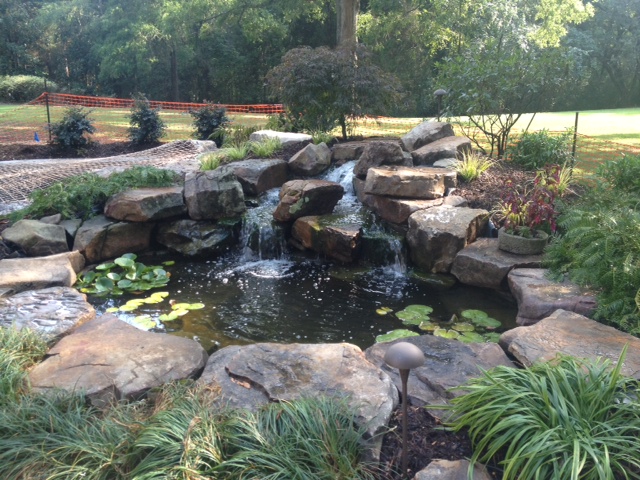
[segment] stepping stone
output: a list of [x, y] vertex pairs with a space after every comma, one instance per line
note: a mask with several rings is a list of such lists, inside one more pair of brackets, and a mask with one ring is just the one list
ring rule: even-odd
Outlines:
[[367, 194], [414, 199], [434, 199], [444, 197], [447, 188], [455, 188], [457, 175], [455, 171], [429, 167], [382, 167], [368, 169], [364, 190]]
[[75, 283], [78, 273], [84, 268], [85, 260], [78, 250], [72, 252], [42, 257], [7, 259], [0, 260], [0, 289], [5, 289], [17, 293], [28, 290], [35, 290], [58, 286], [70, 287]]

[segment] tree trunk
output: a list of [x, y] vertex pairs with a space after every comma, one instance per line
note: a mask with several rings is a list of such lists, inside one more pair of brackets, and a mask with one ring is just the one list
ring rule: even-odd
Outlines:
[[347, 46], [355, 46], [357, 40], [356, 36], [357, 20], [360, 4], [360, 0], [337, 0], [337, 36], [336, 38], [338, 47]]
[[175, 102], [179, 101], [178, 69], [177, 56], [175, 45], [172, 45], [170, 51], [170, 99]]

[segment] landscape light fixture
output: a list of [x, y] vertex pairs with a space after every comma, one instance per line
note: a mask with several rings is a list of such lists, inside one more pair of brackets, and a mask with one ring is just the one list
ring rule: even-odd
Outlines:
[[425, 362], [425, 358], [422, 350], [415, 345], [407, 342], [399, 342], [390, 346], [385, 354], [384, 359], [385, 363], [391, 367], [399, 369], [402, 385], [402, 464], [403, 474], [406, 478], [408, 473], [407, 438], [407, 408], [408, 400], [407, 387], [408, 377], [411, 369], [422, 366]]
[[443, 89], [438, 89], [432, 94], [437, 97], [438, 109], [438, 113], [437, 120], [439, 123], [441, 115], [442, 97], [445, 95], [447, 95], [447, 91]]

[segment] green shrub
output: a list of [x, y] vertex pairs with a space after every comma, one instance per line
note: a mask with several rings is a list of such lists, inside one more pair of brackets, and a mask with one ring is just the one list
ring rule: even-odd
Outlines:
[[102, 213], [105, 204], [109, 197], [125, 190], [137, 188], [170, 186], [178, 181], [177, 175], [173, 172], [152, 167], [136, 166], [122, 172], [112, 174], [106, 179], [92, 173], [87, 173], [66, 179], [41, 190], [36, 190], [30, 194], [31, 205], [10, 215], [12, 222], [25, 217], [34, 218], [60, 213], [65, 218], [80, 218], [85, 219]]
[[472, 462], [501, 458], [505, 480], [515, 479], [524, 480], [534, 479], [557, 480], [575, 479], [594, 480], [621, 478], [640, 478], [640, 458], [637, 454], [637, 443], [640, 433], [640, 404], [637, 397], [640, 391], [637, 381], [623, 377], [620, 373], [626, 351], [625, 347], [614, 369], [609, 361], [589, 362], [563, 356], [553, 362], [536, 364], [529, 369], [517, 369], [501, 366], [492, 369], [460, 388], [467, 393], [452, 400], [452, 409], [456, 418], [452, 423], [454, 430], [467, 428], [474, 447]]
[[202, 157], [200, 161], [200, 170], [205, 171], [218, 169], [217, 168], [222, 164], [223, 156], [218, 153], [220, 152], [215, 152]]
[[475, 152], [469, 152], [465, 151], [463, 154], [463, 159], [456, 164], [455, 169], [459, 178], [466, 182], [470, 182], [477, 179], [485, 172], [494, 165], [494, 162], [488, 157]]
[[[0, 76], [0, 102], [28, 102], [40, 96], [45, 90], [44, 83], [44, 79], [40, 77], [24, 75], [19, 75], [15, 76]], [[47, 88], [50, 92], [54, 92], [58, 90], [58, 86], [53, 82], [48, 82]]]
[[221, 141], [223, 147], [240, 147], [249, 142], [251, 134], [257, 131], [257, 127], [240, 125], [229, 125], [218, 130], [214, 136]]
[[606, 162], [598, 167], [596, 174], [601, 177], [612, 187], [625, 192], [636, 194], [640, 194], [640, 155], [624, 155], [618, 160]]
[[513, 162], [526, 168], [532, 170], [538, 170], [548, 165], [555, 164], [562, 165], [571, 159], [571, 143], [572, 133], [570, 132], [555, 136], [550, 134], [546, 129], [535, 132], [526, 132], [522, 134], [513, 147], [508, 148], [507, 151]]
[[66, 111], [62, 120], [51, 125], [52, 143], [58, 146], [68, 148], [80, 148], [89, 144], [91, 140], [84, 134], [91, 134], [95, 133], [96, 129], [93, 124], [93, 120], [89, 118], [91, 111], [87, 110], [82, 107], [70, 107]]
[[230, 122], [226, 114], [226, 109], [217, 107], [214, 105], [210, 104], [198, 109], [190, 110], [190, 114], [194, 118], [192, 123], [195, 129], [194, 136], [196, 139], [203, 140], [214, 140], [219, 148], [222, 144], [222, 141], [213, 137], [218, 130], [227, 126]]
[[128, 130], [128, 137], [132, 143], [137, 145], [148, 144], [152, 144], [158, 142], [160, 138], [164, 136], [166, 131], [166, 126], [159, 114], [159, 109], [155, 109], [151, 108], [150, 103], [144, 96], [140, 95], [134, 98], [134, 104], [131, 111], [130, 118], [130, 127]]
[[283, 148], [280, 139], [276, 138], [269, 138], [263, 141], [255, 142], [249, 142], [249, 148], [250, 152], [259, 158], [270, 158]]
[[317, 144], [324, 143], [328, 145], [329, 145], [336, 140], [334, 136], [332, 134], [325, 132], [314, 132], [312, 135], [312, 142], [317, 145]]

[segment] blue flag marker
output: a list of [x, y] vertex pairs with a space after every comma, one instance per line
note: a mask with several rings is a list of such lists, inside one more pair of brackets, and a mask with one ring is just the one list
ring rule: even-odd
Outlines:
[[40, 142], [40, 140], [37, 132], [34, 132], [34, 141], [39, 142]]

